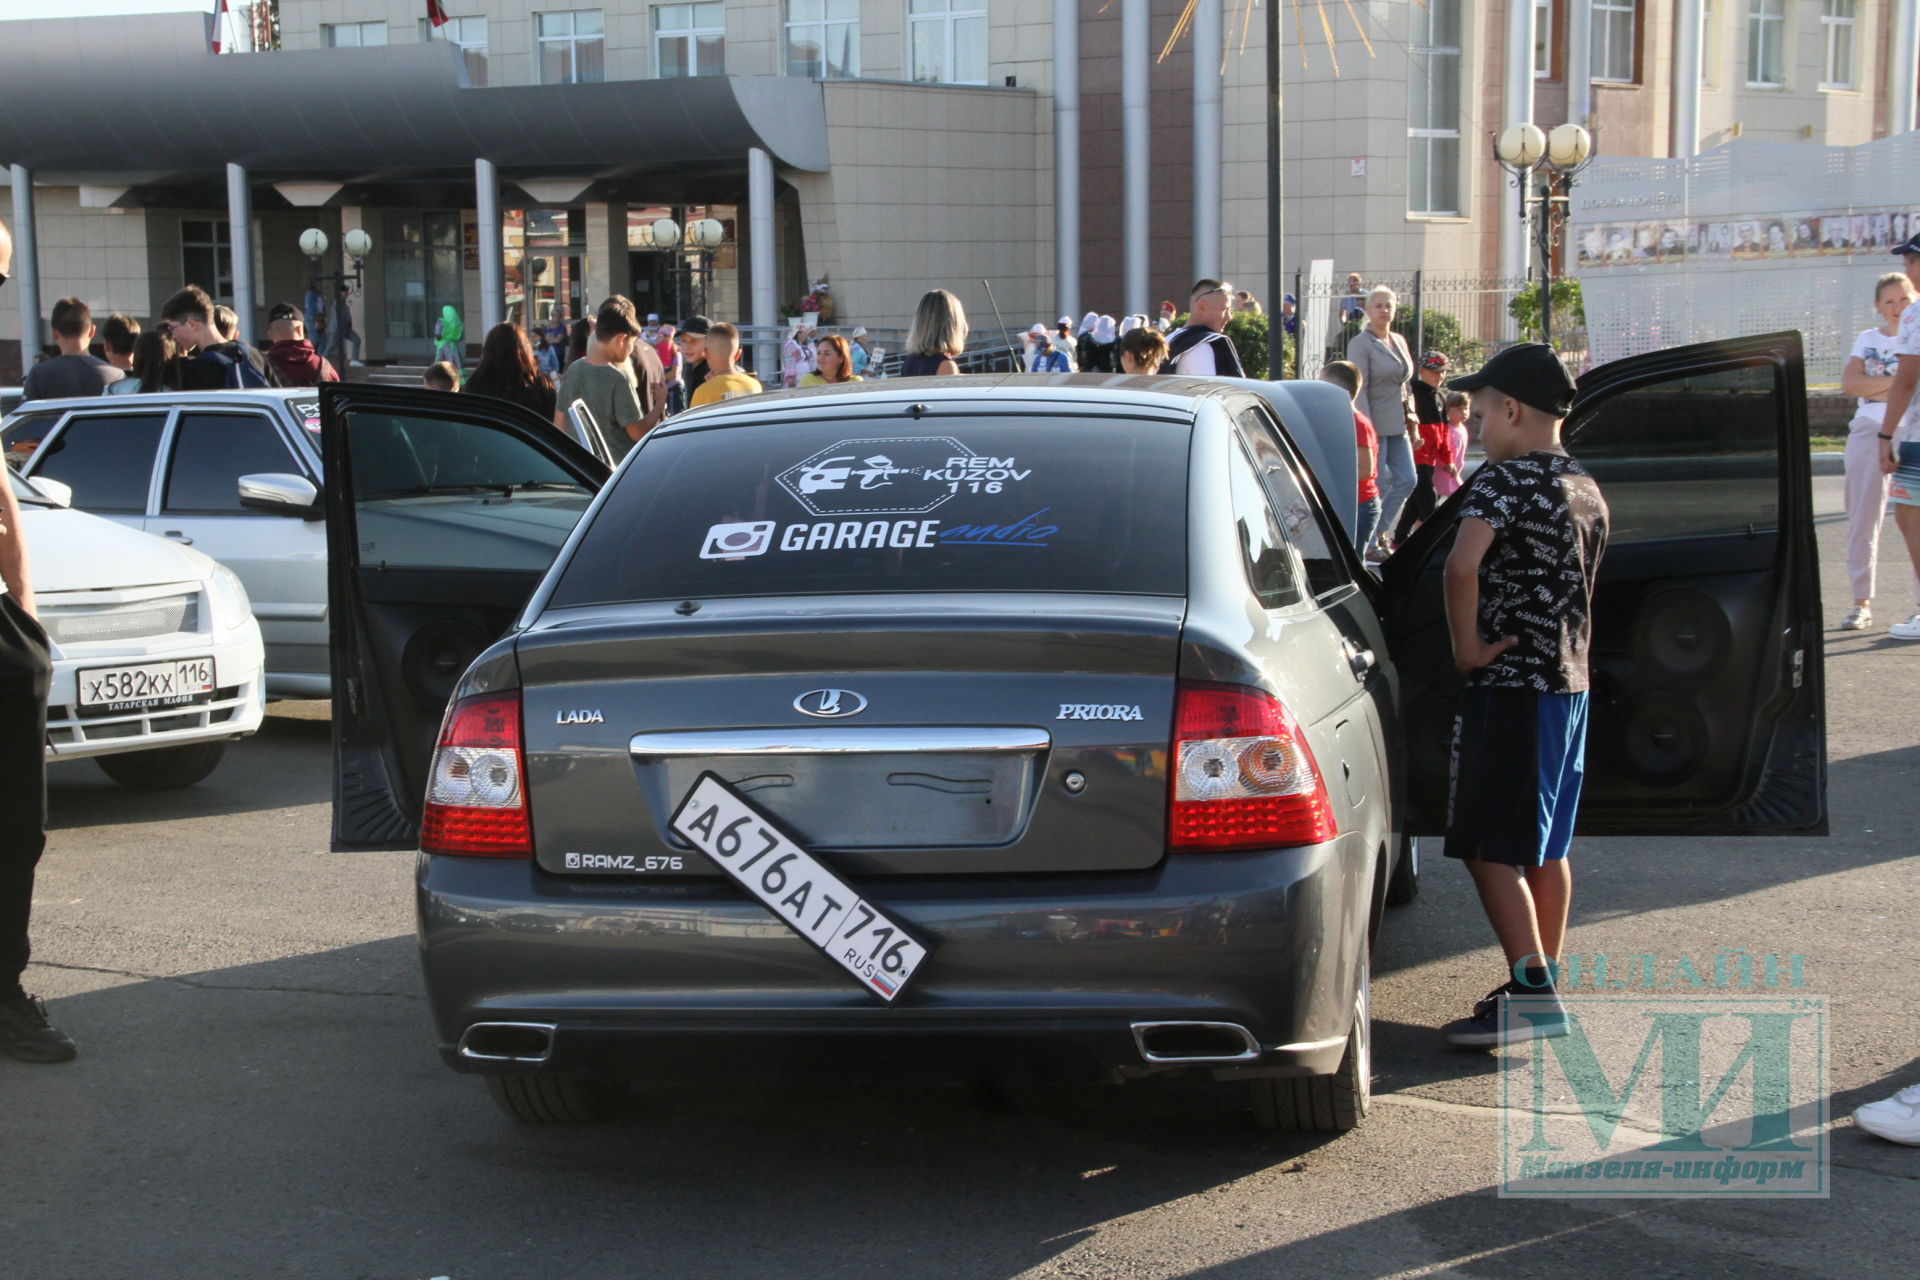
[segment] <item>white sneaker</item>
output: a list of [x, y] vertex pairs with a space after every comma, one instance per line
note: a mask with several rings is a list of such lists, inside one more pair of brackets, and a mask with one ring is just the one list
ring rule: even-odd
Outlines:
[[1906, 640], [1920, 640], [1920, 612], [1917, 612], [1905, 622], [1890, 625], [1887, 633], [1890, 637]]
[[1920, 1146], [1920, 1085], [1914, 1085], [1901, 1090], [1891, 1098], [1862, 1105], [1852, 1115], [1858, 1127], [1881, 1138], [1901, 1144]]
[[1867, 630], [1872, 625], [1872, 614], [1870, 606], [1864, 605], [1857, 605], [1848, 613], [1839, 625], [1839, 629], [1845, 631]]

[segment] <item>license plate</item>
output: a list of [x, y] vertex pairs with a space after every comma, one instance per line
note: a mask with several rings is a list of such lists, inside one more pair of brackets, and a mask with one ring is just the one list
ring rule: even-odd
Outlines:
[[213, 658], [198, 658], [83, 670], [78, 673], [80, 714], [97, 716], [146, 709], [188, 705], [211, 700], [216, 685]]
[[712, 773], [704, 773], [679, 805], [670, 825], [766, 907], [855, 978], [865, 988], [892, 1004], [928, 955], [926, 947], [880, 907], [864, 899], [819, 862], [774, 820]]

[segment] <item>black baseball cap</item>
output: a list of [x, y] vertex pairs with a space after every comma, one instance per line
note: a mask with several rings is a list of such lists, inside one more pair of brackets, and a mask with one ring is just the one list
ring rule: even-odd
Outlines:
[[1490, 386], [1530, 407], [1563, 418], [1574, 403], [1575, 385], [1552, 348], [1543, 343], [1520, 343], [1500, 351], [1476, 372], [1450, 380], [1447, 386], [1463, 392]]
[[1894, 247], [1891, 251], [1894, 256], [1920, 255], [1920, 233], [1917, 233], [1907, 241], [1900, 245]]
[[268, 319], [270, 323], [283, 318], [299, 317], [303, 314], [300, 308], [285, 302], [275, 303], [269, 310]]
[[685, 320], [677, 329], [678, 333], [696, 336], [704, 336], [710, 331], [712, 324], [709, 318], [702, 315], [694, 315]]

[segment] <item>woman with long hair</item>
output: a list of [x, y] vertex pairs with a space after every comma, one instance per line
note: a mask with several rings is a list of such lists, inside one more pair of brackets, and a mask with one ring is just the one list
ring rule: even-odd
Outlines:
[[522, 405], [550, 422], [555, 412], [556, 391], [552, 380], [540, 370], [525, 332], [516, 324], [504, 322], [494, 326], [485, 336], [479, 360], [466, 381], [464, 389], [466, 393], [490, 396]]
[[965, 348], [969, 329], [963, 306], [955, 295], [945, 289], [933, 289], [924, 294], [920, 300], [901, 363], [901, 377], [959, 375], [958, 358]]
[[817, 367], [802, 376], [797, 385], [806, 386], [837, 384], [864, 380], [852, 372], [853, 364], [850, 347], [846, 338], [838, 335], [831, 335], [817, 340], [814, 353]]
[[183, 384], [179, 375], [178, 350], [167, 325], [161, 324], [142, 332], [136, 341], [130, 374], [106, 388], [108, 394], [130, 394], [179, 390]]
[[593, 318], [583, 317], [574, 322], [570, 329], [565, 361], [565, 365], [569, 366], [585, 356], [594, 332], [595, 322]]

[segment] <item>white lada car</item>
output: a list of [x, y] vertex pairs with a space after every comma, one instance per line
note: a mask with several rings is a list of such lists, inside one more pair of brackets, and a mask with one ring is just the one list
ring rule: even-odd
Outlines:
[[198, 783], [216, 768], [229, 742], [258, 730], [264, 709], [263, 641], [246, 592], [236, 575], [201, 552], [67, 507], [70, 492], [56, 480], [27, 481], [0, 464], [18, 500], [32, 567], [38, 615], [53, 644], [46, 757], [51, 761], [91, 758], [115, 781], [141, 789], [173, 789]]

